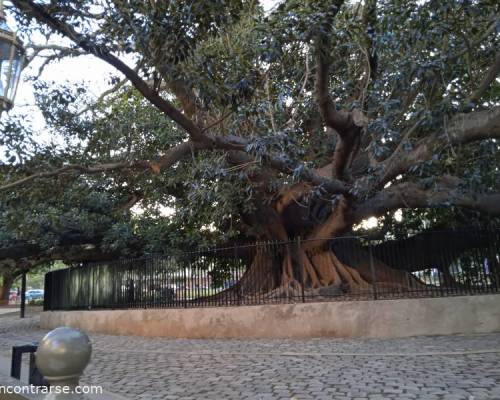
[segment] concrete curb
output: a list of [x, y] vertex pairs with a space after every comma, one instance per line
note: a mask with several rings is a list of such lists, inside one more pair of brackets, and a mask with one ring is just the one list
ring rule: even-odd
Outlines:
[[304, 338], [327, 337], [360, 338], [391, 338], [432, 335], [491, 333], [500, 331], [500, 294], [430, 298], [284, 304], [226, 307], [175, 309], [137, 309], [74, 311], [50, 311], [41, 313], [40, 324], [42, 328], [52, 329], [59, 326], [69, 326], [89, 332], [124, 335], [197, 339], [218, 338]]

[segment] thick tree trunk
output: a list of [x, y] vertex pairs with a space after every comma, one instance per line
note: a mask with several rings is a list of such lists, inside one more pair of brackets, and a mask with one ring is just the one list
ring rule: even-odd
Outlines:
[[[357, 242], [345, 240], [337, 241], [338, 245], [332, 245], [331, 239], [350, 229], [352, 225], [349, 216], [349, 200], [342, 195], [334, 201], [320, 204], [331, 207], [325, 218], [312, 217], [307, 220], [303, 209], [299, 215], [293, 213], [297, 208], [297, 197], [303, 188], [294, 185], [288, 192], [284, 191], [274, 205], [261, 205], [254, 214], [247, 216], [246, 220], [258, 232], [263, 232], [266, 238], [278, 243], [258, 245], [246, 272], [238, 284], [224, 292], [220, 293], [215, 297], [234, 296], [237, 289], [239, 298], [250, 299], [255, 296], [272, 298], [311, 296], [322, 296], [329, 297], [342, 294], [372, 294], [374, 283], [380, 290], [401, 291], [412, 291], [425, 285], [408, 271], [394, 269], [382, 261], [374, 257]], [[304, 239], [300, 242], [296, 237], [300, 235]], [[317, 209], [312, 204], [311, 209]]]
[[274, 253], [271, 246], [262, 245], [256, 249], [256, 253], [249, 268], [238, 283], [237, 288], [240, 294], [253, 294], [258, 295], [269, 292], [275, 288], [278, 284], [279, 274], [279, 263], [280, 265], [279, 255]]
[[14, 281], [14, 279], [11, 275], [5, 274], [3, 275], [2, 276], [2, 282], [0, 286], [0, 306], [4, 305], [8, 305], [10, 292], [11, 287]]
[[[424, 284], [408, 272], [394, 269], [376, 259], [371, 261], [368, 252], [351, 253], [349, 259], [352, 263], [343, 262], [330, 247], [311, 250], [305, 250], [293, 243], [288, 245], [278, 245], [286, 248], [282, 255], [277, 248], [278, 257], [269, 253], [258, 253], [249, 269], [241, 281], [240, 294], [246, 296], [267, 294], [269, 298], [308, 295], [324, 295], [329, 296], [345, 294], [371, 294], [374, 282], [379, 290], [404, 291], [410, 291], [423, 288]], [[373, 261], [373, 269], [370, 267]]]

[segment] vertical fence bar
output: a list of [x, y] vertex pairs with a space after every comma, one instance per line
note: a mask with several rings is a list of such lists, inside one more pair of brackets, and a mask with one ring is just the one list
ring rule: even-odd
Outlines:
[[299, 271], [300, 275], [301, 291], [302, 302], [304, 303], [306, 302], [305, 295], [305, 289], [304, 264], [305, 260], [303, 258], [303, 254], [301, 250], [301, 239], [299, 235], [296, 242], [297, 244], [297, 255]]
[[163, 301], [162, 303], [162, 307], [166, 308], [168, 307], [169, 299], [172, 295], [171, 290], [170, 292], [170, 287], [168, 279], [168, 256], [164, 257], [166, 258], [162, 258], [161, 262], [162, 268], [162, 274], [161, 293]]
[[166, 293], [164, 289], [165, 281], [165, 277], [164, 260], [161, 256], [158, 260], [159, 275], [158, 290], [158, 307], [160, 308], [164, 308], [165, 298], [165, 293]]
[[43, 307], [43, 311], [48, 311], [49, 305], [51, 300], [50, 295], [51, 297], [51, 293], [50, 282], [51, 282], [50, 277], [51, 272], [50, 271], [45, 274], [44, 279], [44, 294]]
[[497, 252], [499, 247], [499, 236], [498, 232], [492, 229], [488, 236], [489, 239], [488, 244], [488, 260], [489, 272], [490, 288], [492, 292], [498, 292], [500, 287], [500, 261]]
[[154, 258], [152, 257], [147, 259], [147, 263], [149, 271], [149, 280], [146, 290], [147, 288], [147, 300], [146, 307], [150, 307], [148, 308], [154, 307], [154, 283], [155, 279], [154, 274], [155, 274], [154, 267]]
[[86, 274], [87, 276], [87, 283], [88, 281], [87, 290], [87, 308], [90, 310], [92, 307], [92, 301], [91, 296], [92, 286], [93, 282], [91, 278], [91, 273], [92, 269], [91, 269], [89, 264], [84, 264], [84, 266], [83, 266], [87, 272]]
[[170, 276], [170, 261], [172, 256], [167, 255], [164, 260], [164, 274], [165, 278], [164, 285], [165, 306], [166, 308], [172, 307], [175, 300], [176, 291], [171, 281]]
[[[187, 266], [184, 266], [183, 271], [183, 290], [182, 295], [183, 293], [183, 302], [184, 308], [187, 308]], [[187, 264], [191, 267], [192, 265], [191, 260], [189, 260], [189, 264]]]
[[[124, 307], [137, 308], [224, 306], [308, 301], [306, 260], [303, 256], [304, 242], [298, 237], [285, 242], [267, 241], [245, 246], [203, 249], [182, 253], [178, 256], [154, 256], [146, 258], [87, 263], [65, 269], [47, 273], [44, 281], [46, 296], [43, 310], [110, 308]], [[499, 242], [499, 230], [481, 230], [428, 232], [408, 237], [407, 241], [382, 243], [372, 240], [363, 241], [361, 249], [359, 239], [344, 238], [329, 242], [332, 251], [345, 263], [354, 267], [359, 263], [365, 274], [371, 275], [371, 292], [354, 290], [348, 295], [333, 294], [346, 299], [375, 299], [420, 296], [437, 297], [495, 292], [499, 290], [500, 271]], [[292, 279], [296, 279], [293, 288], [280, 286], [279, 274], [287, 257], [292, 257]], [[412, 252], [405, 246], [415, 246], [432, 252], [430, 257]], [[425, 285], [418, 285], [412, 274], [419, 278]], [[384, 268], [384, 263], [393, 268], [393, 272]], [[300, 283], [300, 293], [295, 284]], [[271, 271], [271, 264], [277, 271]], [[381, 260], [380, 269], [376, 268]]]
[[369, 256], [370, 268], [372, 280], [372, 287], [374, 301], [378, 299], [377, 286], [377, 281], [375, 269], [374, 265], [372, 243], [370, 239], [369, 244]]
[[21, 282], [21, 299], [20, 314], [20, 318], [24, 318], [25, 316], [26, 293], [26, 275], [25, 271], [22, 275]]
[[50, 311], [58, 310], [60, 306], [59, 302], [56, 303], [55, 290], [56, 292], [55, 281], [55, 271], [52, 271], [51, 276], [51, 298]]
[[167, 307], [173, 307], [175, 303], [175, 299], [177, 291], [176, 289], [178, 289], [174, 285], [171, 278], [171, 262], [172, 256], [167, 256], [166, 263], [166, 270], [165, 268], [166, 278], [165, 289], [166, 303]]
[[156, 277], [155, 256], [154, 256], [149, 259], [149, 261], [151, 272], [150, 278], [149, 297], [149, 307], [151, 308], [155, 308], [156, 306], [156, 298], [155, 293]]
[[174, 287], [170, 277], [170, 270], [171, 260], [172, 256], [168, 254], [164, 260], [164, 267], [165, 281], [164, 285], [165, 295], [165, 307], [172, 307], [175, 301], [176, 292], [176, 288]]
[[142, 275], [141, 283], [142, 281], [141, 294], [143, 297], [142, 306], [141, 308], [147, 309], [150, 305], [150, 299], [151, 277], [151, 266], [150, 259], [148, 258], [144, 260], [142, 268], [137, 271]]
[[234, 289], [233, 290], [235, 299], [233, 300], [236, 305], [240, 305], [241, 304], [240, 291], [240, 283], [239, 274], [240, 264], [238, 256], [238, 248], [236, 244], [234, 247], [234, 253], [235, 267], [233, 279], [234, 284], [233, 285]]
[[[482, 294], [483, 293], [488, 293], [488, 272], [486, 268], [487, 261], [488, 257], [487, 256], [487, 252], [482, 252], [478, 249], [476, 253], [477, 253], [480, 262], [480, 266], [479, 271], [481, 272], [480, 285]], [[482, 242], [481, 237], [478, 237], [478, 241]], [[479, 236], [480, 232], [476, 232], [476, 235]]]

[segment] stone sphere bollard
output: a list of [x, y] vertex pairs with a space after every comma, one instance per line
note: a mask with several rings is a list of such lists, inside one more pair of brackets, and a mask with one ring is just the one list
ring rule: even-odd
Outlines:
[[67, 393], [55, 393], [56, 387], [68, 387], [71, 391], [79, 384], [79, 380], [89, 362], [91, 357], [92, 347], [89, 337], [83, 332], [79, 330], [67, 327], [60, 327], [51, 331], [43, 338], [39, 344], [35, 355], [36, 365], [39, 370], [53, 389], [52, 393], [46, 397], [47, 400], [52, 399], [81, 399], [86, 396]]

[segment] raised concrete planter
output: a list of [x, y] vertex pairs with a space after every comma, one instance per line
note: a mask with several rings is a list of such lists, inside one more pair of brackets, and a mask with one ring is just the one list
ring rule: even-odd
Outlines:
[[41, 318], [41, 327], [50, 329], [60, 326], [69, 326], [79, 328], [89, 332], [95, 332], [126, 335], [157, 336], [181, 338], [296, 338], [319, 337], [363, 337], [382, 338], [424, 335], [437, 335], [500, 332], [500, 294], [438, 298], [409, 299], [347, 302], [332, 302], [211, 308], [131, 310], [80, 311], [65, 311], [43, 312]]

